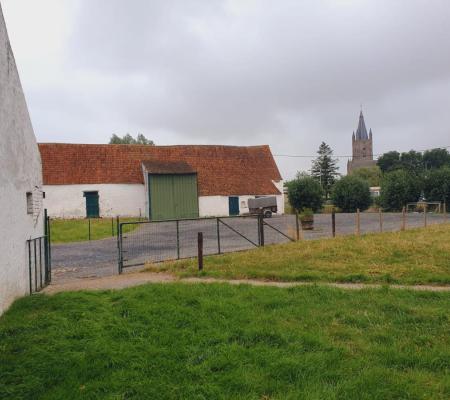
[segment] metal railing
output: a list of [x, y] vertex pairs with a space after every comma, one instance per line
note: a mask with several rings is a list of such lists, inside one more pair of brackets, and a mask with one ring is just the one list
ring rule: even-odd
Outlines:
[[51, 281], [51, 277], [50, 248], [47, 235], [36, 238], [27, 240], [27, 252], [29, 275], [28, 273], [29, 283], [29, 292], [32, 294], [40, 291], [48, 285]]

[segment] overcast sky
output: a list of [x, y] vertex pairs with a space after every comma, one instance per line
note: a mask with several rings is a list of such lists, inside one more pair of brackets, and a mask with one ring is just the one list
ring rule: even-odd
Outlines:
[[[37, 138], [42, 142], [107, 143], [111, 134], [142, 133], [159, 144], [217, 144], [246, 145], [269, 144], [274, 154], [314, 155], [322, 140], [331, 145], [337, 155], [351, 155], [351, 133], [357, 126], [359, 111], [362, 103], [368, 129], [374, 130], [374, 153], [396, 150], [423, 149], [450, 145], [450, 0], [197, 0], [1, 0]], [[310, 168], [311, 159], [276, 157], [284, 178], [291, 178], [296, 171]], [[346, 159], [341, 158], [341, 172], [345, 172]]]

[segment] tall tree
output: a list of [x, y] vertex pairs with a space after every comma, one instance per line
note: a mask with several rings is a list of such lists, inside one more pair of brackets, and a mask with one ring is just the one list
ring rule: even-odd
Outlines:
[[423, 170], [423, 158], [422, 153], [412, 150], [408, 152], [403, 152], [400, 157], [401, 168], [412, 173], [416, 174], [420, 174]]
[[369, 167], [359, 168], [351, 172], [351, 175], [359, 178], [365, 181], [370, 185], [368, 186], [375, 187], [380, 186], [382, 176], [380, 168], [377, 166], [372, 166], [374, 167]]
[[385, 153], [378, 159], [377, 164], [383, 173], [385, 173], [393, 171], [401, 168], [400, 155], [400, 153], [396, 151], [391, 151], [386, 153]]
[[110, 139], [109, 145], [110, 144], [135, 144], [150, 145], [154, 145], [153, 141], [148, 139], [142, 134], [138, 134], [136, 140], [134, 137], [129, 134], [127, 134], [122, 137], [119, 136], [115, 134], [114, 133]]
[[339, 175], [338, 171], [339, 167], [337, 165], [338, 160], [333, 158], [333, 152], [330, 146], [329, 146], [324, 142], [322, 142], [317, 153], [318, 153], [318, 156], [313, 162], [311, 170], [311, 176], [317, 180], [321, 185], [325, 194], [326, 198], [328, 198], [332, 187], [336, 180]]
[[428, 150], [424, 152], [423, 156], [423, 160], [425, 169], [433, 169], [440, 168], [446, 166], [450, 167], [450, 155], [447, 149], [431, 149], [433, 150]]

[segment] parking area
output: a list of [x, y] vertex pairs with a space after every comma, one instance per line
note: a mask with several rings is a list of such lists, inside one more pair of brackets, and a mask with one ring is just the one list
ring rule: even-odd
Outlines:
[[[251, 249], [257, 247], [259, 238], [257, 217], [237, 217], [220, 219], [205, 219], [175, 222], [145, 223], [132, 232], [123, 235], [122, 247], [124, 263], [125, 271], [137, 269], [133, 265], [148, 262], [156, 262], [197, 256], [197, 232], [203, 232], [204, 240], [204, 254], [207, 255]], [[97, 241], [52, 245], [53, 282], [59, 282], [118, 274], [118, 242], [116, 237]], [[296, 220], [294, 215], [282, 215], [267, 219], [264, 229], [264, 240], [266, 245], [287, 242], [296, 238]], [[301, 238], [308, 240], [332, 237], [331, 214], [317, 214], [315, 217], [314, 230], [301, 232]], [[336, 214], [336, 235], [346, 235], [355, 233], [356, 225], [356, 214]], [[378, 213], [360, 213], [360, 233], [380, 232], [380, 218]], [[402, 228], [402, 213], [385, 213], [382, 218], [383, 222], [383, 231], [396, 231]], [[424, 214], [407, 214], [407, 229], [424, 226]], [[427, 224], [444, 223], [444, 216], [440, 214], [427, 214]]]

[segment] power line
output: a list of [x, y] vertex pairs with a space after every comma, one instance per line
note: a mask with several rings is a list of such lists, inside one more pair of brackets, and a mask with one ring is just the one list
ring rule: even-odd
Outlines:
[[[300, 155], [280, 154], [275, 154], [272, 156], [277, 157], [298, 158], [315, 158], [319, 155]], [[421, 150], [416, 150], [414, 151], [422, 152], [434, 150], [439, 149], [449, 149], [450, 147], [450, 146], [444, 146], [440, 147], [437, 147], [429, 149]], [[340, 158], [354, 158], [353, 156], [349, 155], [333, 155], [333, 157]], [[379, 154], [374, 154], [373, 157], [379, 157], [386, 153], [381, 153]]]

